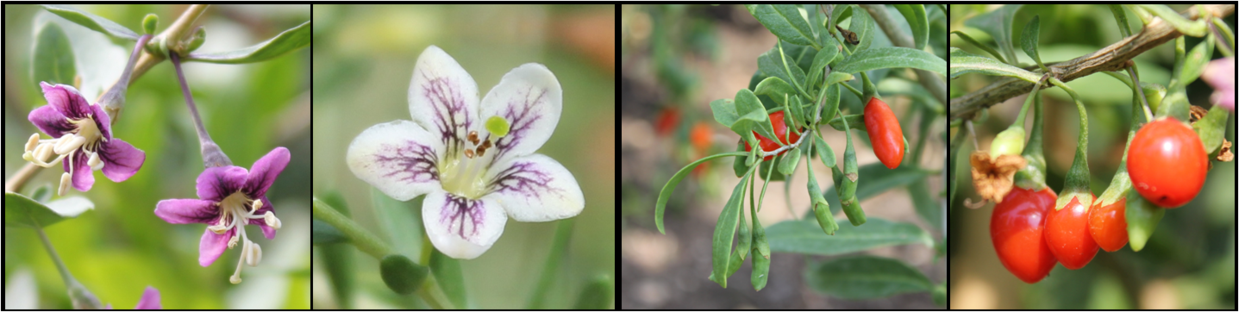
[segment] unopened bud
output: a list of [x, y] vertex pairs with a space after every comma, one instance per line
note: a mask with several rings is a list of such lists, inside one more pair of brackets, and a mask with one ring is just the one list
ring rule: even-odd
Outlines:
[[145, 34], [154, 34], [157, 28], [158, 24], [158, 16], [152, 13], [146, 15], [143, 20], [142, 25], [143, 23], [143, 29]]
[[204, 43], [205, 39], [205, 31], [203, 27], [199, 26], [194, 30], [194, 34], [189, 38], [187, 45], [186, 53], [191, 52], [197, 49]]

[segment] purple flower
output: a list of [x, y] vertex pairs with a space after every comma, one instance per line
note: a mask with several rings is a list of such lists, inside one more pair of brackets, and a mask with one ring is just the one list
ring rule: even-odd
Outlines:
[[289, 162], [290, 154], [285, 147], [278, 147], [254, 163], [251, 171], [235, 166], [213, 167], [205, 169], [197, 180], [197, 192], [200, 199], [171, 199], [158, 202], [154, 214], [172, 224], [202, 223], [209, 224], [200, 241], [200, 265], [204, 267], [211, 265], [226, 249], [230, 249], [242, 242], [241, 260], [230, 281], [235, 284], [241, 282], [240, 273], [242, 263], [256, 266], [261, 258], [261, 248], [247, 238], [244, 228], [246, 224], [259, 226], [267, 239], [273, 239], [282, 222], [274, 214], [273, 208], [265, 195], [268, 189]]
[[[158, 310], [162, 309], [160, 294], [158, 290], [153, 287], [148, 286], [134, 309], [137, 310]], [[112, 309], [111, 304], [108, 304], [107, 309]]]
[[31, 111], [28, 118], [39, 130], [55, 139], [42, 140], [36, 132], [31, 136], [25, 147], [24, 159], [42, 167], [49, 168], [61, 162], [65, 171], [62, 175], [58, 194], [63, 195], [70, 184], [76, 189], [84, 192], [90, 190], [94, 182], [93, 170], [102, 170], [105, 176], [115, 182], [125, 181], [139, 170], [145, 159], [144, 152], [123, 141], [112, 136], [109, 117], [101, 106], [90, 103], [72, 86], [40, 82], [41, 87], [49, 104]]
[[1229, 57], [1211, 61], [1207, 64], [1202, 73], [1202, 79], [1206, 81], [1215, 90], [1210, 99], [1213, 104], [1221, 106], [1234, 112], [1236, 94], [1235, 93], [1236, 82], [1235, 81], [1235, 57]]
[[541, 64], [529, 63], [513, 69], [479, 101], [477, 85], [470, 75], [449, 55], [436, 46], [430, 46], [419, 56], [414, 69], [408, 97], [412, 121], [399, 120], [370, 127], [355, 138], [348, 150], [347, 161], [353, 173], [389, 196], [402, 201], [426, 195], [422, 209], [423, 220], [428, 238], [439, 251], [454, 258], [471, 259], [480, 256], [498, 239], [509, 217], [521, 222], [543, 222], [577, 216], [584, 208], [584, 197], [579, 185], [571, 173], [553, 158], [534, 153], [551, 137], [562, 111], [562, 90], [554, 74]]

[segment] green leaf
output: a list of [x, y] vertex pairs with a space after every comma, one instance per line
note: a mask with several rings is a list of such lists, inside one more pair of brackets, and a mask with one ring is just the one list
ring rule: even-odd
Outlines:
[[788, 57], [781, 51], [777, 43], [772, 49], [759, 56], [758, 61], [759, 70], [767, 76], [777, 77], [794, 86], [799, 90], [803, 90], [803, 85], [806, 80], [804, 72], [801, 68], [797, 66], [796, 59]]
[[756, 86], [756, 90], [754, 90], [754, 94], [759, 95], [767, 95], [777, 103], [780, 105], [784, 105], [784, 95], [796, 96], [796, 92], [794, 88], [779, 77], [768, 77]]
[[94, 208], [94, 204], [88, 199], [76, 196], [64, 198], [50, 202], [45, 205], [23, 195], [15, 193], [5, 193], [4, 212], [5, 226], [18, 227], [39, 227], [44, 228], [69, 218], [73, 218], [86, 211]]
[[309, 21], [285, 31], [268, 40], [250, 47], [227, 52], [209, 53], [190, 53], [185, 61], [193, 61], [213, 63], [233, 64], [250, 63], [267, 60], [297, 49], [308, 46], [311, 42], [311, 25]]
[[588, 283], [582, 291], [573, 307], [576, 310], [598, 310], [611, 309], [615, 292], [613, 282], [609, 275], [605, 274], [600, 274]]
[[1138, 4], [1137, 6], [1142, 8], [1154, 15], [1161, 18], [1181, 33], [1194, 37], [1204, 37], [1207, 31], [1207, 26], [1203, 20], [1194, 21], [1183, 17], [1177, 12], [1163, 4]]
[[[991, 47], [987, 45], [981, 43], [977, 41], [965, 33], [961, 31], [952, 31], [951, 33], [956, 35], [962, 39], [979, 48], [985, 51], [995, 58], [997, 58], [999, 62], [1006, 64], [1007, 63], [999, 52], [995, 50]], [[958, 48], [952, 47], [952, 51]]]
[[1179, 86], [1186, 86], [1198, 79], [1211, 58], [1214, 47], [1213, 40], [1203, 40], [1194, 47], [1186, 54], [1181, 73], [1178, 74]]
[[[353, 267], [353, 259], [356, 248], [345, 244], [319, 245], [320, 251], [319, 255], [331, 281], [333, 294], [340, 308], [348, 309], [353, 307], [353, 294], [355, 290], [356, 280], [355, 276], [356, 272]], [[350, 217], [351, 213], [348, 205], [342, 194], [337, 191], [330, 191], [323, 196], [317, 197], [320, 201], [328, 205], [343, 216]], [[320, 220], [313, 220], [312, 227], [313, 232], [318, 232], [320, 224], [328, 225]], [[339, 232], [334, 227], [330, 227], [331, 231]], [[313, 239], [316, 243], [318, 238]]]
[[954, 79], [963, 74], [968, 73], [979, 73], [994, 76], [1005, 76], [1014, 77], [1031, 82], [1035, 82], [1039, 81], [1040, 76], [1021, 68], [1009, 65], [990, 58], [971, 54], [957, 48], [952, 47], [950, 59], [950, 79]]
[[1129, 23], [1126, 17], [1126, 14], [1121, 5], [1116, 4], [1108, 5], [1112, 13], [1115, 17], [1121, 34], [1125, 37], [1131, 36], [1131, 32], [1130, 28]]
[[410, 294], [417, 290], [424, 282], [428, 272], [427, 267], [418, 265], [405, 256], [397, 254], [393, 254], [384, 257], [381, 261], [380, 272], [384, 283], [393, 291], [399, 294]]
[[1042, 69], [1048, 71], [1045, 67], [1040, 58], [1038, 52], [1039, 30], [1040, 24], [1038, 15], [1033, 18], [1024, 28], [1021, 40], [1022, 44], [1022, 48], [1026, 54], [1030, 56]]
[[[398, 201], [389, 197], [375, 188], [371, 188], [371, 199], [383, 229], [388, 235], [389, 242], [398, 254], [415, 255], [419, 254], [422, 241], [421, 217], [420, 208], [425, 196], [420, 196], [407, 203]], [[413, 213], [411, 207], [417, 207], [419, 213]]]
[[795, 170], [798, 164], [800, 156], [800, 149], [794, 148], [787, 152], [785, 157], [782, 161], [779, 166], [779, 172], [785, 175], [791, 175]]
[[[921, 169], [903, 166], [893, 169], [889, 169], [879, 162], [877, 162], [858, 167], [858, 175], [865, 177], [865, 183], [858, 183], [855, 194], [858, 200], [863, 201], [877, 195], [889, 190], [905, 186], [927, 177], [930, 173]], [[840, 207], [840, 200], [834, 190], [834, 185], [823, 193], [832, 208], [832, 211], [838, 211]]]
[[815, 291], [846, 299], [863, 299], [887, 297], [896, 294], [912, 292], [927, 292], [932, 290], [934, 286], [926, 276], [912, 267], [896, 259], [872, 256], [857, 256], [832, 260], [816, 264], [806, 272], [806, 283]]
[[919, 179], [909, 185], [908, 190], [918, 215], [935, 229], [942, 229], [944, 225], [943, 212], [943, 208], [933, 197], [930, 193], [927, 181], [923, 179]]
[[807, 85], [810, 87], [816, 87], [818, 82], [826, 80], [821, 75], [823, 74], [825, 66], [832, 63], [837, 57], [839, 53], [838, 45], [831, 36], [826, 36], [824, 40], [828, 42], [815, 55], [807, 78], [808, 80]]
[[655, 223], [661, 234], [665, 234], [663, 223], [663, 218], [665, 207], [670, 195], [682, 179], [698, 165], [705, 162], [716, 158], [732, 156], [745, 156], [748, 154], [742, 151], [717, 154], [704, 157], [689, 164], [674, 174], [661, 190], [656, 205]]
[[843, 72], [835, 71], [830, 73], [830, 75], [826, 78], [825, 83], [826, 85], [830, 85], [855, 79], [854, 75]]
[[715, 278], [715, 282], [719, 283], [723, 288], [727, 288], [726, 275], [730, 261], [732, 244], [736, 232], [739, 219], [740, 210], [743, 205], [744, 189], [751, 175], [746, 173], [746, 176], [739, 181], [720, 215], [714, 231], [712, 249], [713, 269], [712, 273]]
[[934, 288], [932, 295], [934, 303], [939, 306], [945, 306], [947, 299], [946, 283], [938, 283]]
[[34, 190], [31, 195], [30, 198], [40, 203], [46, 203], [51, 197], [51, 185], [43, 185]]
[[467, 295], [462, 271], [460, 265], [459, 260], [451, 258], [441, 253], [437, 248], [433, 248], [430, 260], [430, 268], [438, 284], [448, 298], [456, 308], [461, 309], [465, 308], [467, 304]]
[[931, 71], [946, 75], [946, 61], [928, 52], [904, 47], [881, 47], [861, 50], [838, 62], [832, 69], [839, 72], [852, 73], [885, 68], [913, 68]]
[[828, 168], [835, 166], [837, 160], [835, 155], [833, 151], [829, 145], [819, 136], [815, 135], [814, 140], [817, 145], [815, 149], [822, 161], [824, 166]]
[[[752, 262], [751, 283], [756, 291], [760, 291], [766, 286], [768, 279], [770, 264], [769, 254], [760, 252], [759, 247], [755, 244], [752, 251], [753, 255]], [[757, 243], [760, 244], [765, 242], [763, 241]]]
[[1011, 25], [1015, 14], [1023, 5], [1004, 5], [1003, 7], [974, 17], [965, 21], [965, 25], [971, 27], [981, 30], [990, 34], [993, 38], [1004, 55], [1004, 59], [1016, 62], [1017, 58], [1015, 54], [1011, 37], [1012, 31]]
[[1228, 111], [1223, 108], [1219, 105], [1214, 105], [1203, 118], [1192, 124], [1192, 128], [1197, 132], [1208, 154], [1212, 155], [1220, 148], [1226, 131], [1227, 121], [1229, 115]]
[[857, 52], [867, 50], [876, 36], [877, 30], [874, 21], [867, 11], [858, 9], [853, 12], [852, 20], [849, 26], [849, 30], [856, 33], [859, 43], [853, 50], [853, 52]]
[[133, 40], [137, 40], [140, 35], [133, 31], [110, 20], [72, 7], [56, 5], [42, 5], [46, 10], [73, 22], [93, 30], [113, 37]]
[[739, 116], [736, 110], [735, 104], [732, 99], [719, 99], [711, 102], [710, 105], [715, 120], [719, 123], [730, 128], [735, 123]]
[[746, 9], [764, 26], [781, 39], [793, 43], [803, 45], [808, 45], [818, 47], [814, 39], [810, 25], [800, 11], [795, 5], [777, 5], [762, 4], [758, 5], [746, 5]]
[[[827, 80], [828, 84], [821, 97], [825, 98], [822, 109], [822, 114], [821, 119], [827, 121], [832, 119], [838, 114], [842, 86], [834, 83], [828, 83], [838, 78], [835, 73], [831, 73]], [[847, 75], [849, 79], [851, 75], [842, 73], [842, 75]]]
[[69, 40], [61, 28], [54, 23], [47, 23], [39, 32], [36, 39], [33, 57], [32, 76], [35, 85], [44, 82], [56, 84], [74, 85], [76, 72], [74, 54]]
[[909, 25], [913, 35], [915, 49], [922, 50], [928, 41], [930, 28], [924, 5], [920, 4], [895, 4], [894, 6], [905, 18]]
[[780, 252], [821, 255], [837, 255], [872, 249], [878, 247], [921, 243], [932, 249], [934, 243], [930, 234], [913, 224], [894, 222], [872, 216], [863, 227], [839, 227], [833, 235], [826, 235], [815, 220], [790, 220], [777, 223], [767, 228], [766, 233], [770, 248], [774, 252]]
[[773, 138], [777, 137], [774, 133], [772, 124], [769, 118], [769, 114], [753, 92], [747, 89], [740, 89], [735, 96], [736, 109], [739, 116], [737, 120], [730, 128], [736, 133], [748, 140], [755, 142], [756, 138], [752, 137], [752, 130], [767, 138]]
[[326, 245], [346, 242], [349, 241], [347, 237], [337, 229], [329, 224], [315, 218], [312, 222], [312, 243], [315, 245]]
[[849, 18], [852, 14], [852, 10], [853, 5], [836, 5], [832, 13], [831, 17], [828, 21], [827, 30], [832, 33], [836, 32], [836, 26], [840, 20]]

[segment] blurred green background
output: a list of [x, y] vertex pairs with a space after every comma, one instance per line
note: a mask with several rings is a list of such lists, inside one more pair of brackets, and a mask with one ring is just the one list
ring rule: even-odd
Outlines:
[[[586, 198], [586, 209], [574, 219], [575, 227], [546, 305], [552, 308], [569, 308], [589, 277], [604, 273], [615, 277], [614, 176], [614, 6], [314, 6], [314, 11], [314, 99], [313, 104], [314, 194], [321, 196], [335, 191], [345, 195], [355, 221], [377, 231], [382, 228], [370, 199], [371, 186], [353, 176], [345, 164], [346, 149], [354, 137], [370, 126], [399, 119], [410, 120], [407, 95], [415, 60], [428, 45], [436, 45], [446, 51], [474, 78], [481, 97], [510, 70], [529, 61], [545, 64], [557, 77], [563, 89], [563, 114], [552, 137], [539, 151], [559, 161], [578, 179]], [[494, 246], [477, 259], [461, 261], [471, 308], [523, 308], [540, 276], [551, 245], [556, 223], [527, 223], [510, 221]], [[376, 259], [347, 247], [353, 258], [349, 271], [356, 273], [356, 289], [349, 299], [355, 308], [393, 308], [417, 306], [387, 289], [380, 277]], [[316, 248], [314, 279], [314, 308], [338, 308], [341, 300], [334, 295], [329, 275], [321, 268], [323, 248]], [[395, 242], [420, 246], [421, 242]]]
[[[1087, 267], [1073, 271], [1057, 265], [1043, 281], [1031, 285], [1023, 283], [1001, 266], [988, 233], [993, 204], [975, 210], [963, 208], [965, 198], [977, 199], [965, 159], [953, 166], [957, 169], [959, 193], [950, 209], [951, 308], [990, 309], [1234, 309], [1236, 301], [1236, 241], [1235, 162], [1213, 162], [1204, 187], [1193, 201], [1182, 207], [1167, 211], [1143, 250], [1134, 253], [1128, 244], [1112, 254], [1101, 249]], [[1035, 64], [1019, 47], [1023, 27], [1035, 16], [1041, 16], [1039, 54], [1045, 63], [1066, 61], [1093, 52], [1122, 39], [1113, 14], [1106, 5], [1025, 5], [1014, 15], [1012, 36], [1021, 64]], [[1099, 196], [1108, 186], [1121, 161], [1131, 123], [1131, 90], [1119, 81], [1101, 72], [1066, 83], [1082, 96], [1089, 120], [1088, 165], [1092, 175], [1091, 191]], [[1057, 87], [1044, 92], [1045, 128], [1045, 155], [1048, 169], [1047, 182], [1053, 190], [1060, 190], [1077, 146], [1078, 113], [1069, 95]], [[1135, 56], [1141, 82], [1167, 85], [1173, 70], [1174, 40]], [[1015, 119], [1026, 96], [1022, 95], [991, 107], [986, 117], [974, 125], [982, 148]], [[962, 31], [985, 44], [995, 47], [989, 34], [965, 25], [963, 21], [997, 9], [999, 5], [951, 5], [950, 29]], [[951, 98], [973, 92], [997, 79], [991, 76], [965, 75], [951, 81]], [[1201, 79], [1186, 87], [1190, 103], [1207, 108], [1212, 88]], [[989, 55], [954, 35], [949, 44], [979, 55]], [[1141, 31], [1141, 21], [1131, 12], [1125, 9], [1133, 34]], [[1230, 114], [1226, 139], [1235, 142], [1235, 116]], [[958, 155], [965, 158], [976, 148], [969, 139]], [[1185, 37], [1187, 50], [1202, 42], [1204, 38]], [[1222, 18], [1234, 31], [1235, 14]], [[1192, 6], [1187, 4], [1169, 6], [1180, 13]], [[1221, 52], [1213, 50], [1212, 59], [1222, 58]], [[1025, 129], [1032, 129], [1030, 116]]]
[[[188, 63], [183, 67], [208, 132], [235, 164], [247, 168], [276, 146], [286, 146], [293, 154], [289, 165], [268, 193], [284, 225], [274, 240], [263, 239], [259, 229], [248, 227], [250, 237], [264, 248], [263, 260], [258, 267], [245, 267], [239, 286], [227, 282], [239, 258], [239, 249], [226, 252], [210, 268], [198, 266], [198, 243], [206, 225], [171, 225], [152, 214], [157, 200], [196, 197], [195, 180], [203, 169], [193, 124], [170, 62], [163, 62], [136, 80], [129, 89], [123, 114], [113, 129], [114, 135], [145, 151], [147, 159], [139, 172], [123, 184], [112, 182], [96, 171], [94, 188], [85, 194], [71, 189], [68, 194], [86, 196], [96, 203], [95, 210], [45, 229], [51, 241], [73, 275], [104, 303], [126, 310], [136, 305], [146, 285], [159, 289], [164, 309], [306, 309], [310, 307], [309, 214], [310, 146], [310, 48], [305, 48], [262, 63], [235, 65]], [[26, 164], [21, 158], [23, 143], [36, 130], [26, 118], [31, 109], [47, 104], [37, 84], [30, 76], [35, 19], [54, 17], [38, 6], [4, 5], [4, 165], [6, 178]], [[4, 228], [5, 307], [67, 309], [71, 307], [65, 287], [35, 232], [28, 228]], [[253, 45], [310, 19], [309, 5], [249, 6], [218, 5], [210, 7], [197, 23], [204, 26], [208, 34], [200, 52], [228, 51]], [[75, 7], [107, 18], [138, 32], [142, 19], [147, 13], [156, 13], [161, 20], [159, 31], [171, 24], [187, 5], [85, 5]], [[100, 53], [78, 56], [78, 69], [101, 65], [122, 67], [133, 47], [133, 41], [98, 39], [111, 47], [94, 46], [86, 48]], [[61, 169], [42, 169], [23, 191], [58, 183]], [[122, 50], [122, 56], [104, 60], [110, 64], [83, 64], [82, 58]], [[74, 41], [74, 27], [88, 34], [99, 34], [80, 27], [61, 25]], [[92, 102], [100, 92], [83, 89]], [[105, 79], [110, 83], [119, 77], [119, 69]]]

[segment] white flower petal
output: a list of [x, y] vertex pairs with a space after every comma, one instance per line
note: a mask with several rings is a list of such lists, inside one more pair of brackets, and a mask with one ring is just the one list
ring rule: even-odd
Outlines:
[[481, 123], [477, 121], [478, 89], [475, 81], [453, 58], [441, 49], [432, 45], [424, 50], [416, 62], [409, 91], [409, 106], [413, 120], [434, 135], [441, 145], [450, 148], [449, 153], [459, 153], [463, 146], [468, 131]]
[[482, 100], [480, 115], [480, 120], [484, 121], [493, 116], [500, 116], [506, 119], [511, 127], [507, 136], [496, 141], [494, 150], [496, 162], [501, 162], [506, 158], [524, 156], [534, 153], [549, 139], [559, 120], [562, 109], [562, 89], [555, 75], [541, 64], [527, 63], [516, 68], [505, 74], [500, 83], [490, 90]]
[[439, 181], [438, 162], [443, 158], [442, 143], [436, 140], [436, 136], [410, 121], [399, 120], [372, 126], [357, 136], [350, 145], [347, 154], [347, 162], [352, 172], [358, 177], [395, 199], [405, 201], [436, 190], [441, 191], [442, 187]]
[[533, 154], [509, 160], [492, 167], [487, 174], [491, 193], [482, 198], [492, 199], [505, 208], [511, 218], [523, 222], [542, 222], [562, 219], [578, 215], [584, 207], [584, 198], [580, 186], [572, 174], [562, 165], [550, 157], [540, 154]]
[[422, 208], [425, 228], [431, 242], [442, 253], [453, 258], [462, 259], [473, 259], [486, 252], [502, 233], [508, 217], [496, 201], [486, 199], [472, 200], [442, 191], [437, 191], [427, 195]]

